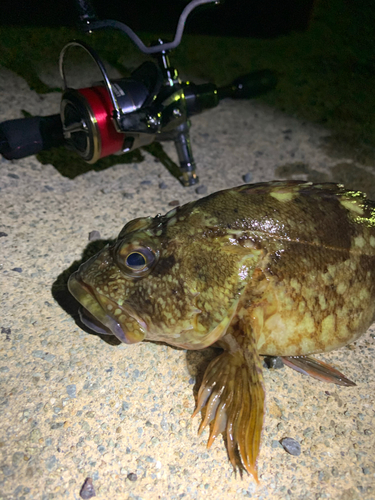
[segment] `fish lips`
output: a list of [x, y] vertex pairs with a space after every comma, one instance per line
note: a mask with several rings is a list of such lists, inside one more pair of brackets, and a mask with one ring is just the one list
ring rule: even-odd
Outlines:
[[[69, 277], [68, 284], [68, 288], [70, 292], [74, 297], [82, 306], [79, 311], [80, 318], [83, 324], [97, 333], [104, 334], [113, 334], [122, 342], [128, 344], [138, 343], [143, 340], [145, 334], [139, 330], [137, 331], [129, 331], [124, 324], [119, 322], [116, 318], [112, 317], [103, 307], [100, 300], [101, 296], [95, 292], [91, 286], [84, 282], [80, 275], [80, 269]], [[112, 305], [112, 310], [121, 309], [116, 303], [105, 297], [105, 303]], [[123, 315], [128, 316], [127, 312], [122, 309]]]

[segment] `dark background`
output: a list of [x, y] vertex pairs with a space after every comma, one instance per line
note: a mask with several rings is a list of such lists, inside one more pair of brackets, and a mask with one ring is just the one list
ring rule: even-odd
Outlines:
[[[200, 6], [189, 16], [186, 32], [209, 35], [247, 36], [265, 38], [271, 38], [294, 31], [307, 30], [316, 1], [312, 0], [227, 0], [218, 5], [212, 4]], [[92, 4], [100, 18], [114, 19], [126, 23], [135, 31], [174, 33], [179, 16], [188, 1], [180, 0], [93, 0]], [[74, 26], [77, 19], [74, 0], [44, 0], [26, 1], [2, 0], [0, 10], [0, 21], [2, 25], [45, 26]]]
[[[214, 82], [219, 86], [226, 85], [238, 76], [260, 70], [269, 69], [277, 75], [278, 83], [275, 89], [258, 97], [262, 102], [282, 112], [325, 127], [332, 132], [325, 146], [331, 155], [356, 161], [373, 169], [375, 164], [375, 9], [372, 0], [226, 0], [224, 4], [199, 6], [188, 19], [186, 33], [179, 47], [171, 53], [171, 62], [180, 72], [195, 80]], [[73, 0], [0, 0], [0, 65], [21, 76], [31, 89], [41, 94], [61, 90], [61, 79], [45, 81], [39, 75], [55, 72], [58, 77], [58, 59], [62, 47], [73, 38], [85, 39], [100, 55], [104, 60], [126, 76], [140, 64], [145, 58], [126, 36], [115, 30], [104, 30], [85, 35], [75, 29], [78, 18]], [[127, 23], [147, 45], [160, 36], [165, 40], [172, 39], [180, 13], [189, 0], [92, 0], [100, 19], [114, 19]], [[335, 174], [335, 180], [348, 182]], [[347, 170], [355, 171], [351, 163]], [[373, 187], [375, 192], [375, 168]]]

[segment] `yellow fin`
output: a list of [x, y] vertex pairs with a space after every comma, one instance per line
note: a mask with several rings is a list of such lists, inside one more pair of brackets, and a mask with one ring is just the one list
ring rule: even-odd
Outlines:
[[297, 371], [305, 375], [308, 375], [321, 381], [343, 386], [355, 386], [356, 384], [348, 379], [340, 372], [331, 366], [317, 359], [306, 356], [292, 356], [281, 358], [284, 364]]
[[197, 406], [193, 418], [202, 408], [206, 408], [205, 415], [199, 429], [199, 434], [211, 422], [211, 428], [208, 443], [208, 449], [220, 432], [226, 433], [229, 458], [234, 468], [238, 466], [238, 457], [243, 468], [252, 475], [258, 484], [258, 479], [256, 462], [259, 454], [264, 415], [264, 406], [265, 396], [261, 362], [249, 327], [245, 327], [246, 332], [240, 334], [240, 343], [232, 331], [228, 342], [224, 341], [220, 344], [230, 348], [210, 363], [206, 370], [198, 395]]

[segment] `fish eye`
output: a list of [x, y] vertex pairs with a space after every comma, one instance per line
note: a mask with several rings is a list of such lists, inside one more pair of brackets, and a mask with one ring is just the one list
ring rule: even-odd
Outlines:
[[146, 265], [146, 261], [145, 256], [138, 252], [131, 252], [126, 259], [126, 263], [129, 268], [136, 270], [142, 270]]
[[152, 269], [156, 262], [159, 254], [160, 253], [147, 246], [140, 246], [139, 244], [125, 243], [121, 242], [115, 247], [114, 258], [118, 266], [123, 272], [131, 277], [141, 277], [147, 274]]

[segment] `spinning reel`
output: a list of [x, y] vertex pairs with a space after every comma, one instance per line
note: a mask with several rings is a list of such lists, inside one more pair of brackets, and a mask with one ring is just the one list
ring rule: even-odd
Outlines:
[[[237, 98], [250, 98], [273, 88], [277, 80], [271, 71], [265, 70], [242, 76], [225, 87], [219, 88], [210, 83], [198, 85], [180, 80], [177, 70], [170, 65], [168, 53], [180, 44], [187, 16], [196, 7], [217, 0], [193, 0], [185, 8], [180, 16], [174, 40], [168, 43], [159, 39], [157, 44], [147, 47], [129, 27], [121, 22], [109, 20], [99, 21], [88, 0], [76, 0], [82, 29], [86, 32], [110, 28], [119, 30], [128, 36], [143, 53], [155, 56], [156, 62], [146, 61], [132, 73], [130, 77], [110, 80], [104, 65], [95, 51], [82, 41], [70, 41], [60, 52], [59, 67], [64, 86], [59, 114], [45, 117], [37, 117], [6, 121], [0, 124], [0, 153], [7, 159], [22, 158], [56, 146], [64, 145], [78, 154], [88, 163], [94, 163], [101, 158], [114, 154], [121, 154], [149, 144], [155, 141], [174, 141], [178, 156], [181, 174], [180, 180], [186, 186], [196, 184], [198, 179], [189, 136], [190, 117], [207, 109], [217, 106], [220, 100], [226, 97]], [[78, 47], [87, 52], [101, 72], [102, 81], [99, 85], [78, 89], [69, 88], [65, 72], [65, 61], [68, 53], [72, 47]]]

